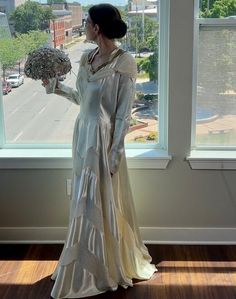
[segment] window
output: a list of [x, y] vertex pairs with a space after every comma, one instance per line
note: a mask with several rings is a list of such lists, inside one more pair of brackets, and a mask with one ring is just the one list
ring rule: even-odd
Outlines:
[[194, 148], [229, 149], [236, 148], [236, 16], [236, 9], [224, 6], [224, 1], [206, 1], [200, 0], [196, 5], [198, 12], [195, 21], [195, 63], [194, 68], [196, 72], [196, 79], [194, 83], [195, 88], [194, 93], [195, 101], [193, 107], [193, 137], [192, 144]]
[[[130, 130], [126, 137], [126, 144], [135, 147], [160, 147], [165, 148], [166, 94], [165, 95], [168, 63], [167, 39], [168, 27], [167, 15], [168, 11], [168, 0], [153, 1], [139, 1], [129, 1], [129, 5], [124, 0], [119, 8], [124, 19], [128, 25], [128, 31], [126, 37], [119, 41], [122, 48], [131, 52], [137, 61], [139, 72], [136, 87], [137, 91], [134, 101]], [[22, 82], [5, 95], [0, 95], [0, 109], [1, 119], [5, 121], [0, 127], [0, 132], [2, 147], [33, 147], [37, 146], [54, 147], [70, 147], [73, 131], [74, 123], [80, 108], [66, 100], [55, 95], [46, 95], [44, 89], [39, 81], [34, 81], [25, 77]], [[70, 57], [72, 64], [72, 72], [61, 79], [65, 84], [74, 87], [79, 64], [80, 55], [89, 47], [93, 48], [94, 44], [84, 43], [85, 36], [82, 24], [84, 23], [83, 16], [88, 7], [75, 3], [68, 3], [67, 9], [73, 12], [70, 17], [76, 16], [76, 20], [72, 20], [71, 24], [72, 28], [66, 28], [64, 17], [61, 13], [50, 25], [50, 32], [51, 46], [63, 49]], [[7, 69], [6, 76], [19, 73], [23, 74], [24, 59], [18, 60], [15, 66]], [[68, 33], [67, 29], [72, 29], [72, 42], [66, 45], [66, 37]], [[167, 24], [160, 30], [159, 22], [161, 17]], [[56, 10], [65, 10], [64, 4], [57, 4]]]

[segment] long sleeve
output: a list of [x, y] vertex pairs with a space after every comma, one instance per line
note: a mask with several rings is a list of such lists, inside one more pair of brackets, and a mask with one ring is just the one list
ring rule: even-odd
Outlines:
[[[66, 98], [75, 104], [79, 105], [81, 100], [80, 94], [79, 91], [75, 90], [74, 89], [59, 82], [58, 82], [54, 92], [56, 94], [62, 96]], [[77, 79], [78, 81], [78, 78]]]
[[117, 102], [117, 107], [115, 119], [115, 126], [113, 135], [113, 139], [110, 152], [109, 153], [109, 160], [110, 172], [114, 174], [118, 170], [121, 159], [124, 152], [124, 139], [127, 132], [130, 126], [131, 112], [133, 101], [135, 94], [135, 79], [125, 74], [120, 74], [119, 90]]
[[[65, 98], [69, 100], [75, 104], [79, 105], [81, 100], [81, 97], [78, 86], [78, 81], [79, 79], [77, 74], [76, 86], [77, 88], [76, 90], [71, 87], [68, 86], [59, 82], [58, 79], [54, 78], [49, 80], [49, 82], [48, 89], [46, 86], [47, 93], [54, 93]], [[84, 64], [87, 56], [87, 53], [84, 53], [81, 58], [80, 61], [80, 67]]]

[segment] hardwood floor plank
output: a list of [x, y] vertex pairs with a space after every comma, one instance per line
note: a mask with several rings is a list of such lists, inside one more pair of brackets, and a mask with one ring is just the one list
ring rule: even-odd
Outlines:
[[[149, 281], [134, 281], [134, 287], [126, 289], [120, 288], [115, 292], [108, 292], [98, 296], [88, 297], [91, 299], [236, 299], [236, 246], [210, 246], [196, 245], [191, 246], [183, 245], [148, 245], [149, 251], [153, 258], [153, 262], [157, 265], [158, 270]], [[55, 268], [62, 249], [62, 245], [0, 245], [0, 299], [43, 299], [50, 298], [50, 294], [54, 283], [50, 278]]]

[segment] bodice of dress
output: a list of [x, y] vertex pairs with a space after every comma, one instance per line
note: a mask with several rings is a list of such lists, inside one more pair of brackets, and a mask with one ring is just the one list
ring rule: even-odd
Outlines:
[[[131, 88], [134, 82], [136, 67], [132, 66], [130, 62], [127, 64], [128, 60], [133, 60], [133, 58], [127, 53], [119, 49], [115, 49], [111, 54], [107, 63], [105, 64], [95, 72], [92, 69], [91, 63], [89, 61], [91, 54], [84, 54], [81, 60], [80, 68], [78, 74], [77, 82], [76, 86], [80, 97], [80, 117], [90, 117], [99, 119], [108, 122], [114, 122], [116, 111], [119, 104], [119, 93], [121, 89], [121, 85], [127, 85], [127, 88]], [[133, 99], [125, 98], [125, 93], [122, 94], [123, 99], [122, 100], [127, 102], [127, 104]], [[126, 69], [121, 65], [125, 62]], [[125, 80], [121, 79], [125, 76]], [[126, 81], [131, 81], [130, 84]]]
[[80, 104], [80, 112], [78, 118], [87, 122], [104, 123], [110, 125], [111, 145], [109, 152], [110, 169], [112, 173], [117, 171], [121, 157], [124, 152], [124, 138], [129, 128], [132, 105], [135, 93], [135, 81], [137, 70], [134, 58], [128, 53], [120, 49], [115, 49], [111, 54], [108, 62], [95, 72], [92, 69], [89, 61], [91, 53], [84, 53], [81, 58], [79, 70], [76, 83], [76, 90], [73, 89], [61, 83], [58, 84], [58, 88], [55, 89], [55, 93], [64, 96], [76, 104]]

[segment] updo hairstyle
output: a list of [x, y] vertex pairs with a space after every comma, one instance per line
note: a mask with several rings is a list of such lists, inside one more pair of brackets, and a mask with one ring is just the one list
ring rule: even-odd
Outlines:
[[118, 9], [112, 5], [108, 4], [99, 4], [91, 7], [88, 12], [91, 19], [94, 25], [97, 24], [104, 35], [105, 36], [109, 39], [117, 39], [121, 38], [126, 35], [127, 30], [127, 26], [123, 20], [122, 21], [120, 13]]

